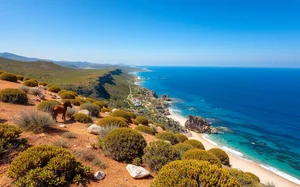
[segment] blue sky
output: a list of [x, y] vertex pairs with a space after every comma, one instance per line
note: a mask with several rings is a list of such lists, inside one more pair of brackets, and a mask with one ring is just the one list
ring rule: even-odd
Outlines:
[[0, 52], [10, 52], [25, 56], [59, 60], [76, 60], [103, 63], [122, 63], [136, 65], [156, 65], [229, 66], [285, 66], [300, 67], [300, 0], [286, 0], [282, 1], [270, 0], [200, 0], [196, 1], [184, 0], [125, 0], [121, 1], [115, 0], [98, 1], [74, 0], [0, 0]]

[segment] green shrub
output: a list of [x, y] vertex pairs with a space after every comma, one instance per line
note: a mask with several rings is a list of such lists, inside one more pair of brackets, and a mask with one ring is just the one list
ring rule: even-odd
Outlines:
[[157, 134], [156, 133], [156, 138], [163, 140], [167, 140], [168, 141], [173, 145], [177, 144], [178, 142], [179, 144], [179, 141], [177, 137], [176, 137], [174, 133], [170, 132], [161, 132]]
[[102, 169], [106, 169], [106, 165], [100, 160], [97, 158], [95, 158], [92, 162], [93, 165], [98, 167]]
[[226, 169], [230, 174], [232, 177], [236, 179], [236, 180], [241, 186], [246, 187], [257, 187], [258, 185], [256, 181], [251, 178], [251, 176], [250, 176], [242, 171], [241, 171], [237, 169], [230, 168], [226, 168]]
[[40, 88], [36, 87], [30, 87], [28, 91], [28, 95], [29, 94], [37, 96], [42, 96], [43, 94], [42, 95], [42, 90]]
[[25, 76], [20, 75], [16, 75], [17, 79], [21, 81], [23, 81], [24, 77]]
[[5, 72], [0, 70], [0, 75], [3, 73]]
[[246, 172], [244, 173], [251, 177], [254, 181], [260, 182], [260, 180], [258, 176], [250, 172]]
[[134, 112], [128, 112], [128, 116], [129, 115], [131, 119], [136, 119], [137, 116], [136, 115]]
[[166, 129], [165, 125], [161, 124], [155, 123], [153, 124], [157, 127], [161, 127], [164, 131]]
[[68, 146], [66, 141], [62, 139], [58, 140], [57, 140], [51, 143], [53, 144], [51, 145], [64, 148], [68, 148], [70, 146]]
[[87, 124], [88, 123], [93, 123], [93, 121], [91, 117], [85, 114], [81, 113], [77, 113], [72, 116], [72, 120], [74, 120], [74, 121]]
[[6, 88], [2, 90], [0, 90], [0, 100], [3, 102], [5, 102], [17, 104], [27, 104], [28, 102], [28, 98], [25, 92], [21, 90], [12, 88]]
[[144, 126], [140, 125], [136, 127], [135, 126], [135, 130], [145, 133], [152, 135], [155, 135], [155, 131], [151, 128], [147, 126]]
[[17, 76], [11, 73], [4, 72], [4, 74], [3, 72], [0, 76], [0, 79], [3, 80], [13, 82], [17, 82], [18, 79]]
[[99, 138], [101, 139], [105, 137], [108, 133], [117, 128], [120, 128], [120, 126], [116, 125], [109, 125], [105, 126], [101, 126], [101, 128], [99, 132]]
[[85, 103], [80, 106], [80, 110], [85, 110], [85, 109], [89, 111], [90, 112], [92, 116], [98, 116], [100, 111], [100, 109], [98, 105], [91, 103]]
[[102, 147], [104, 151], [108, 154], [114, 159], [118, 161], [131, 161], [135, 158], [137, 157], [141, 157], [143, 155], [143, 151], [147, 144], [143, 136], [134, 130], [133, 130], [129, 128], [117, 128], [112, 131], [105, 136], [102, 142]]
[[66, 132], [62, 134], [62, 137], [69, 139], [75, 139], [76, 138], [75, 134], [74, 134], [71, 132]]
[[217, 148], [213, 148], [207, 151], [213, 154], [220, 160], [223, 165], [230, 166], [229, 158], [226, 152], [221, 149]]
[[47, 84], [46, 88], [47, 87], [48, 88], [56, 85], [51, 84]]
[[62, 98], [60, 99], [74, 99], [77, 97], [71, 92], [67, 91], [65, 92], [64, 92], [58, 95]]
[[189, 150], [195, 148], [193, 146], [185, 143], [181, 143], [174, 145], [174, 148], [179, 151], [179, 152], [182, 157], [183, 153], [184, 153]]
[[47, 83], [45, 82], [39, 82], [38, 85], [41, 86], [47, 86]]
[[187, 140], [182, 143], [186, 143], [192, 145], [194, 148], [206, 150], [205, 149], [203, 145], [200, 141], [196, 140], [195, 140], [189, 139], [191, 140]]
[[135, 158], [134, 160], [133, 158], [132, 164], [138, 166], [142, 166], [142, 159], [140, 158]]
[[79, 106], [80, 106], [81, 103], [80, 102], [78, 99], [62, 99], [61, 102], [63, 103], [67, 101], [70, 101], [72, 105]]
[[91, 98], [87, 98], [86, 97], [85, 102], [93, 103], [97, 100]]
[[39, 145], [41, 146], [32, 147], [21, 153], [15, 158], [9, 166], [7, 171], [8, 176], [15, 179], [14, 186], [61, 186], [65, 185], [69, 183], [81, 183], [85, 182], [88, 178], [90, 174], [90, 168], [83, 166], [74, 156], [69, 150], [60, 147], [45, 145]]
[[55, 100], [49, 100], [47, 101], [42, 101], [42, 102], [38, 104], [37, 109], [37, 110], [45, 112], [51, 113], [53, 108], [55, 107], [53, 106], [60, 105], [61, 103]]
[[24, 77], [23, 81], [30, 80], [30, 78], [28, 77]]
[[106, 108], [102, 108], [101, 111], [102, 113], [109, 112], [110, 112], [110, 109]]
[[66, 116], [70, 118], [79, 111], [78, 110], [78, 109], [74, 107], [70, 108], [71, 107], [68, 107], [66, 112]]
[[21, 85], [17, 88], [25, 92], [25, 93], [29, 93], [28, 92], [30, 88], [30, 87], [25, 86]]
[[121, 110], [117, 110], [113, 112], [112, 111], [111, 116], [116, 117], [121, 117], [125, 119], [126, 119], [127, 122], [131, 122], [131, 119], [127, 111]]
[[145, 153], [143, 157], [143, 162], [149, 166], [153, 171], [157, 172], [166, 164], [170, 162], [175, 160], [180, 159], [180, 153], [171, 145], [170, 144], [163, 141], [153, 141], [155, 142], [151, 142], [145, 149]]
[[26, 131], [31, 131], [35, 133], [46, 132], [56, 123], [52, 118], [52, 116], [46, 113], [41, 112], [37, 111], [21, 111], [19, 116], [15, 118], [14, 119], [14, 123], [20, 127], [22, 129]]
[[182, 159], [189, 160], [194, 159], [196, 160], [207, 161], [212, 164], [219, 166], [217, 167], [222, 167], [222, 165], [219, 159], [214, 155], [213, 154], [201, 149], [192, 149], [187, 151], [182, 155]]
[[136, 121], [138, 120], [132, 119], [132, 123], [136, 125], [138, 125], [140, 124]]
[[48, 91], [52, 92], [57, 93], [61, 90], [59, 87], [55, 86], [51, 86], [50, 88], [48, 84], [48, 90]]
[[103, 108], [107, 108], [108, 106], [105, 102], [101, 101], [96, 101], [93, 103], [97, 105], [102, 109]]
[[182, 134], [175, 134], [175, 135], [178, 139], [180, 143], [184, 142], [184, 141], [188, 140], [188, 137]]
[[193, 187], [197, 187], [201, 186], [206, 187], [241, 187], [237, 182], [228, 172], [221, 168], [219, 168], [206, 162], [194, 160], [180, 160], [174, 161], [169, 163], [162, 168], [151, 184], [151, 187], [165, 187], [178, 186], [182, 187], [186, 186]]
[[139, 123], [137, 124], [141, 124], [147, 126], [149, 122], [148, 121], [145, 117], [141, 116], [138, 116], [134, 119]]
[[95, 154], [90, 150], [84, 149], [80, 149], [82, 150], [76, 150], [74, 154], [75, 154], [75, 156], [79, 158], [81, 160], [91, 162], [96, 158]]
[[0, 122], [0, 156], [1, 154], [1, 153], [8, 149], [15, 148], [16, 148], [25, 143], [26, 143], [25, 139], [19, 139], [21, 133], [20, 129], [12, 125], [6, 124], [1, 124]]
[[23, 85], [26, 86], [33, 87], [37, 87], [38, 85], [38, 83], [32, 80], [27, 80], [23, 82]]
[[115, 125], [121, 127], [128, 127], [127, 123], [125, 122], [124, 118], [116, 117], [103, 117], [105, 118], [101, 118], [98, 122], [97, 125], [101, 126], [102, 127]]

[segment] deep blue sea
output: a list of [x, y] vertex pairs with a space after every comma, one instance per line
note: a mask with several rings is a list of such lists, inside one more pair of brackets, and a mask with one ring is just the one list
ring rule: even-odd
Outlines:
[[209, 135], [209, 138], [224, 148], [237, 151], [236, 154], [260, 163], [272, 170], [283, 175], [287, 174], [300, 180], [300, 69], [254, 68], [232, 68], [198, 67], [145, 67], [150, 72], [140, 72], [136, 74], [142, 78], [141, 85], [154, 91], [159, 95], [166, 94], [175, 99], [172, 104], [172, 108], [186, 118], [189, 114], [201, 116], [206, 118], [216, 127], [220, 126], [229, 128], [231, 131], [216, 135]]

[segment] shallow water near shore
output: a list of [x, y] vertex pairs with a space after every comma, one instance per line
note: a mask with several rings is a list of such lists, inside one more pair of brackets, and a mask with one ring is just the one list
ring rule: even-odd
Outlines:
[[300, 99], [298, 98], [300, 94], [300, 69], [277, 69], [255, 68], [230, 68], [186, 67], [147, 67], [151, 72], [140, 72], [136, 74], [142, 78], [141, 85], [154, 91], [159, 95], [166, 94], [175, 99], [172, 103], [172, 107], [173, 111], [185, 117], [189, 115], [198, 115], [206, 118], [216, 127], [220, 126], [228, 128], [230, 130], [217, 135], [210, 135], [206, 137], [215, 142], [220, 146], [239, 156], [253, 160], [262, 164], [269, 169], [295, 182], [299, 181], [300, 171]]

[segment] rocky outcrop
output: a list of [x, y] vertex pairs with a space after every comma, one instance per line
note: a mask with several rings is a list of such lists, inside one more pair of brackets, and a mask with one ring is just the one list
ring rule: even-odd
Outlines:
[[171, 100], [168, 95], [164, 94], [160, 97], [164, 100], [167, 101], [171, 101]]
[[137, 179], [146, 177], [150, 175], [149, 171], [148, 171], [142, 167], [133, 165], [132, 164], [128, 164], [126, 167], [126, 169], [133, 178]]
[[216, 129], [210, 125], [208, 121], [203, 118], [196, 116], [192, 116], [190, 115], [185, 123], [185, 127], [190, 130], [195, 132], [202, 133], [209, 133], [216, 134], [218, 133]]

